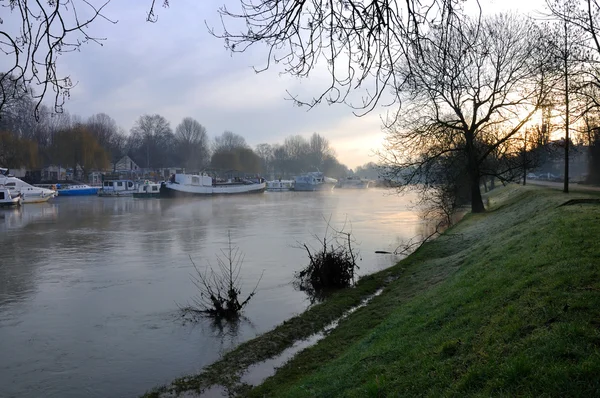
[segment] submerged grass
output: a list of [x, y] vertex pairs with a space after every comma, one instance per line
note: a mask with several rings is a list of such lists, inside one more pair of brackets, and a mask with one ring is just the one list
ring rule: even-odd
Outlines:
[[[368, 396], [452, 396], [527, 395], [588, 396], [600, 394], [600, 242], [600, 206], [591, 202], [558, 207], [569, 199], [595, 197], [588, 193], [577, 193], [566, 196], [560, 192], [531, 187], [508, 186], [494, 191], [488, 197], [489, 213], [465, 216], [461, 222], [393, 267], [360, 280], [356, 287], [336, 293], [327, 300], [265, 334], [243, 344], [198, 375], [179, 379], [169, 386], [153, 390], [146, 396], [158, 396], [163, 392], [201, 391], [211, 385], [218, 384], [229, 387], [230, 391], [245, 396]], [[342, 321], [324, 340], [300, 353], [263, 384], [253, 389], [239, 384], [239, 377], [248, 366], [277, 355], [295, 341], [309, 337], [382, 286], [386, 286], [383, 293]]]

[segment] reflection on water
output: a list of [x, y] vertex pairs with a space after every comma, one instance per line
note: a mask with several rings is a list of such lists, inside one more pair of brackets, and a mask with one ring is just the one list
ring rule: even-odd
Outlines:
[[[135, 396], [156, 385], [196, 371], [217, 359], [222, 352], [267, 330], [305, 309], [310, 304], [306, 296], [291, 285], [294, 273], [306, 265], [306, 252], [293, 247], [324, 234], [328, 217], [336, 227], [348, 220], [361, 254], [360, 275], [391, 266], [398, 258], [374, 254], [375, 250], [393, 251], [399, 242], [422, 232], [423, 227], [416, 213], [407, 209], [408, 200], [376, 190], [338, 190], [324, 193], [292, 192], [185, 200], [149, 200], [128, 198], [60, 197], [48, 203], [0, 211], [0, 382], [0, 396], [17, 397], [106, 397]], [[241, 277], [243, 291], [250, 291], [264, 270], [264, 275], [256, 295], [245, 311], [246, 318], [232, 328], [205, 321], [195, 324], [182, 322], [176, 303], [185, 303], [196, 294], [189, 275], [193, 270], [189, 256], [202, 268], [227, 244], [227, 231], [245, 256]]]

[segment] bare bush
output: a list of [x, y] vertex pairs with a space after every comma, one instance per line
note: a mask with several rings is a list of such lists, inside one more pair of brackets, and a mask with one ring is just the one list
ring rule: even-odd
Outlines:
[[355, 283], [355, 271], [359, 268], [357, 264], [359, 253], [352, 246], [357, 243], [352, 236], [351, 232], [345, 232], [344, 228], [337, 230], [331, 227], [330, 220], [328, 220], [325, 235], [321, 238], [315, 235], [315, 239], [321, 244], [318, 248], [313, 248], [305, 243], [298, 246], [305, 249], [309, 258], [309, 265], [296, 274], [295, 286], [318, 300], [323, 297], [325, 292], [330, 290], [348, 287]]
[[242, 293], [240, 283], [240, 275], [244, 257], [238, 247], [233, 246], [230, 233], [228, 233], [228, 245], [226, 249], [221, 249], [221, 256], [217, 255], [217, 271], [209, 264], [206, 270], [200, 270], [190, 256], [195, 272], [191, 277], [193, 283], [198, 288], [199, 294], [191, 299], [191, 304], [180, 308], [184, 314], [200, 315], [220, 319], [232, 320], [237, 318], [243, 309], [254, 296], [259, 283], [262, 278], [262, 274], [253, 290], [242, 300]]

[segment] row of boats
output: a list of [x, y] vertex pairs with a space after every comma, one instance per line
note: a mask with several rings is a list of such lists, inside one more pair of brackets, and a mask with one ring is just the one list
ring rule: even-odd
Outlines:
[[84, 184], [70, 184], [40, 185], [34, 186], [8, 174], [8, 170], [0, 168], [0, 206], [9, 206], [20, 205], [24, 203], [35, 203], [44, 202], [56, 196], [72, 196], [95, 195], [106, 197], [132, 196], [137, 197], [168, 197], [197, 196], [260, 193], [265, 191], [318, 191], [331, 190], [336, 186], [344, 188], [368, 188], [371, 181], [352, 177], [340, 181], [326, 176], [321, 172], [311, 172], [296, 177], [292, 180], [279, 180], [266, 181], [262, 178], [234, 178], [226, 180], [219, 180], [205, 174], [175, 174], [167, 181], [156, 183], [148, 181], [137, 183], [131, 180], [105, 180], [101, 187], [94, 187]]

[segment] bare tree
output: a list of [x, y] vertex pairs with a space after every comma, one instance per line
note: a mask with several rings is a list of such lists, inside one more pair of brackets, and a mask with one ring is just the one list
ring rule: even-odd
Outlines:
[[[223, 33], [218, 33], [212, 30], [213, 34], [224, 39], [227, 47], [233, 52], [242, 52], [258, 42], [268, 46], [268, 58], [265, 66], [256, 70], [266, 70], [273, 63], [284, 64], [285, 72], [293, 76], [306, 77], [319, 65], [326, 65], [330, 75], [330, 83], [322, 93], [309, 100], [303, 100], [291, 95], [297, 104], [313, 106], [324, 100], [329, 103], [348, 103], [361, 115], [373, 109], [391, 87], [391, 102], [399, 102], [400, 98], [397, 88], [404, 84], [404, 77], [397, 74], [394, 66], [406, 60], [409, 50], [423, 34], [433, 26], [447, 24], [453, 16], [458, 16], [465, 1], [459, 0], [375, 0], [371, 1], [355, 0], [336, 1], [326, 0], [281, 0], [261, 1], [241, 0], [241, 10], [234, 11], [224, 6], [219, 10], [223, 21]], [[356, 103], [348, 101], [350, 93], [357, 88], [364, 89], [363, 99]], [[240, 31], [236, 20], [241, 20], [247, 29]], [[227, 24], [231, 23], [236, 28], [228, 29]]]
[[257, 145], [254, 151], [261, 159], [263, 172], [268, 173], [273, 172], [274, 154], [274, 148], [270, 144], [266, 143], [262, 143]]
[[[34, 109], [35, 117], [39, 117], [40, 107], [45, 96], [51, 93], [54, 98], [55, 112], [61, 112], [65, 100], [69, 95], [69, 90], [74, 86], [70, 76], [61, 76], [58, 71], [57, 60], [64, 53], [78, 50], [84, 43], [91, 42], [98, 43], [104, 39], [90, 36], [86, 29], [97, 19], [110, 20], [102, 13], [109, 1], [96, 2], [85, 0], [57, 0], [51, 1], [3, 0], [0, 5], [4, 15], [0, 19], [2, 26], [0, 30], [0, 50], [9, 60], [7, 69], [0, 77], [0, 116], [10, 97], [31, 93], [36, 102]], [[41, 87], [38, 94], [30, 90], [30, 83]], [[3, 23], [8, 14], [15, 23]]]
[[199, 170], [209, 162], [210, 158], [208, 143], [208, 137], [206, 128], [197, 121], [190, 117], [185, 117], [175, 130], [175, 137], [178, 143], [180, 153], [184, 162], [186, 168], [191, 169]]
[[168, 161], [168, 157], [165, 152], [168, 151], [169, 147], [173, 142], [173, 135], [168, 121], [161, 115], [155, 114], [153, 115], [144, 115], [139, 118], [131, 130], [131, 139], [138, 142], [137, 146], [145, 155], [147, 168], [153, 166], [158, 167], [165, 166]]
[[[407, 84], [399, 88], [408, 105], [399, 120], [389, 127], [384, 151], [381, 155], [381, 161], [387, 168], [387, 178], [401, 179], [404, 185], [422, 183], [439, 159], [461, 152], [465, 155], [464, 173], [469, 176], [471, 211], [481, 212], [485, 211], [480, 186], [485, 161], [515, 136], [532, 117], [549, 92], [551, 85], [549, 81], [542, 85], [544, 58], [549, 56], [538, 47], [540, 33], [532, 22], [509, 15], [500, 15], [491, 18], [479, 19], [464, 19], [435, 29], [414, 48], [406, 61], [397, 67], [398, 75], [402, 74]], [[497, 129], [502, 124], [505, 128]]]
[[221, 135], [214, 138], [213, 149], [213, 153], [221, 151], [232, 151], [238, 148], [249, 148], [244, 137], [238, 134], [236, 134], [230, 131], [224, 131]]
[[331, 147], [329, 141], [324, 137], [314, 132], [309, 141], [310, 151], [309, 153], [310, 161], [314, 167], [321, 169], [323, 168], [325, 161], [328, 157], [335, 157], [335, 151]]

